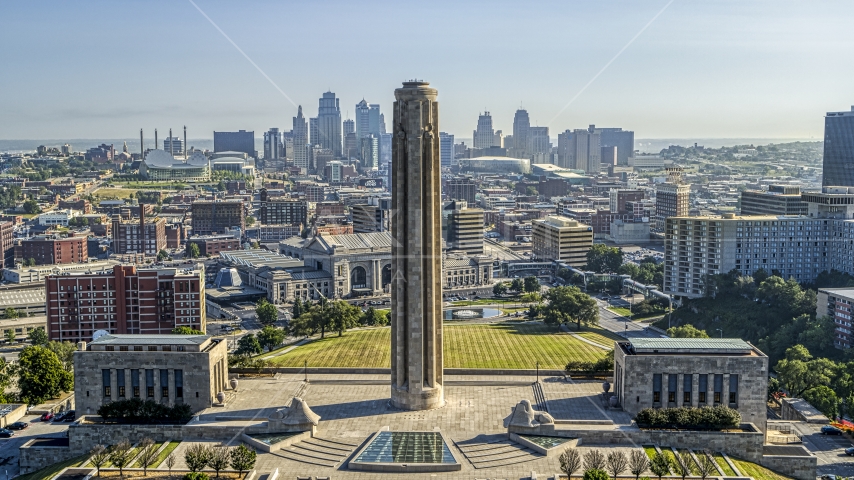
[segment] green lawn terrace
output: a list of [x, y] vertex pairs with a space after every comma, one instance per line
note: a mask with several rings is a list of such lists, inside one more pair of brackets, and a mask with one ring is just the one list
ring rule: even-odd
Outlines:
[[[444, 368], [502, 369], [535, 369], [539, 363], [539, 368], [562, 370], [568, 361], [575, 360], [593, 362], [605, 357], [606, 353], [612, 348], [615, 335], [603, 330], [583, 330], [578, 334], [562, 332], [556, 327], [533, 322], [523, 323], [445, 325], [443, 331], [444, 339]], [[389, 327], [349, 331], [340, 337], [334, 333], [269, 358], [270, 366], [278, 367], [365, 368], [390, 368], [391, 343]]]

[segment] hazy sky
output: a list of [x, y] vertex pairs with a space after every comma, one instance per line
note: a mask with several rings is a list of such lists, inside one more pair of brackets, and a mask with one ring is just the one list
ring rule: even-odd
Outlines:
[[[309, 116], [316, 115], [319, 94], [330, 89], [341, 98], [342, 117], [362, 98], [382, 105], [390, 129], [393, 91], [406, 78], [423, 78], [439, 89], [440, 128], [462, 137], [470, 137], [480, 111], [491, 110], [496, 128], [511, 134], [513, 114], [521, 103], [529, 112], [533, 124], [549, 126], [552, 137], [562, 130], [594, 124], [635, 130], [637, 138], [732, 137], [821, 138], [825, 111], [848, 110], [854, 102], [854, 38], [851, 34], [854, 1], [762, 1], [676, 0], [556, 119], [557, 114], [670, 0], [524, 1], [243, 1], [193, 0]], [[254, 129], [257, 137], [270, 126], [289, 130], [296, 108], [187, 0], [22, 1], [0, 0], [0, 139], [95, 138], [134, 137], [141, 126], [149, 132], [188, 125], [191, 138], [210, 137], [213, 130]]]

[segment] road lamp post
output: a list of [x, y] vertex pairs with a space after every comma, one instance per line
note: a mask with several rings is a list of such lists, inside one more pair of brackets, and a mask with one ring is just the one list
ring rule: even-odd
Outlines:
[[718, 328], [716, 330], [720, 332], [720, 338], [722, 338], [722, 329]]

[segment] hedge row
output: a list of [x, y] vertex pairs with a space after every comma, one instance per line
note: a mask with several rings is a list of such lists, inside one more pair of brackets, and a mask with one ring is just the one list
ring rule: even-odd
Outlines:
[[99, 408], [97, 413], [104, 419], [124, 423], [144, 424], [151, 423], [186, 423], [192, 416], [192, 411], [189, 405], [181, 404], [170, 407], [151, 400], [142, 400], [138, 398], [116, 401], [104, 405]]
[[640, 411], [636, 418], [637, 424], [642, 427], [655, 428], [677, 428], [719, 430], [729, 428], [738, 427], [742, 420], [741, 414], [736, 410], [722, 405], [713, 407], [684, 407], [659, 409], [655, 408], [647, 408]]

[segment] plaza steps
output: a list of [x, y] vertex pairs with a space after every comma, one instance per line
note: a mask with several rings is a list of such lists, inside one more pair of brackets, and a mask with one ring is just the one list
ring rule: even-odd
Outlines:
[[319, 437], [313, 437], [282, 449], [278, 454], [284, 458], [302, 463], [327, 467], [333, 467], [348, 457], [351, 453], [358, 445], [335, 440], [327, 439]]
[[505, 439], [479, 443], [456, 442], [456, 446], [476, 469], [482, 469], [498, 467], [531, 461], [543, 457], [543, 455], [515, 442]]

